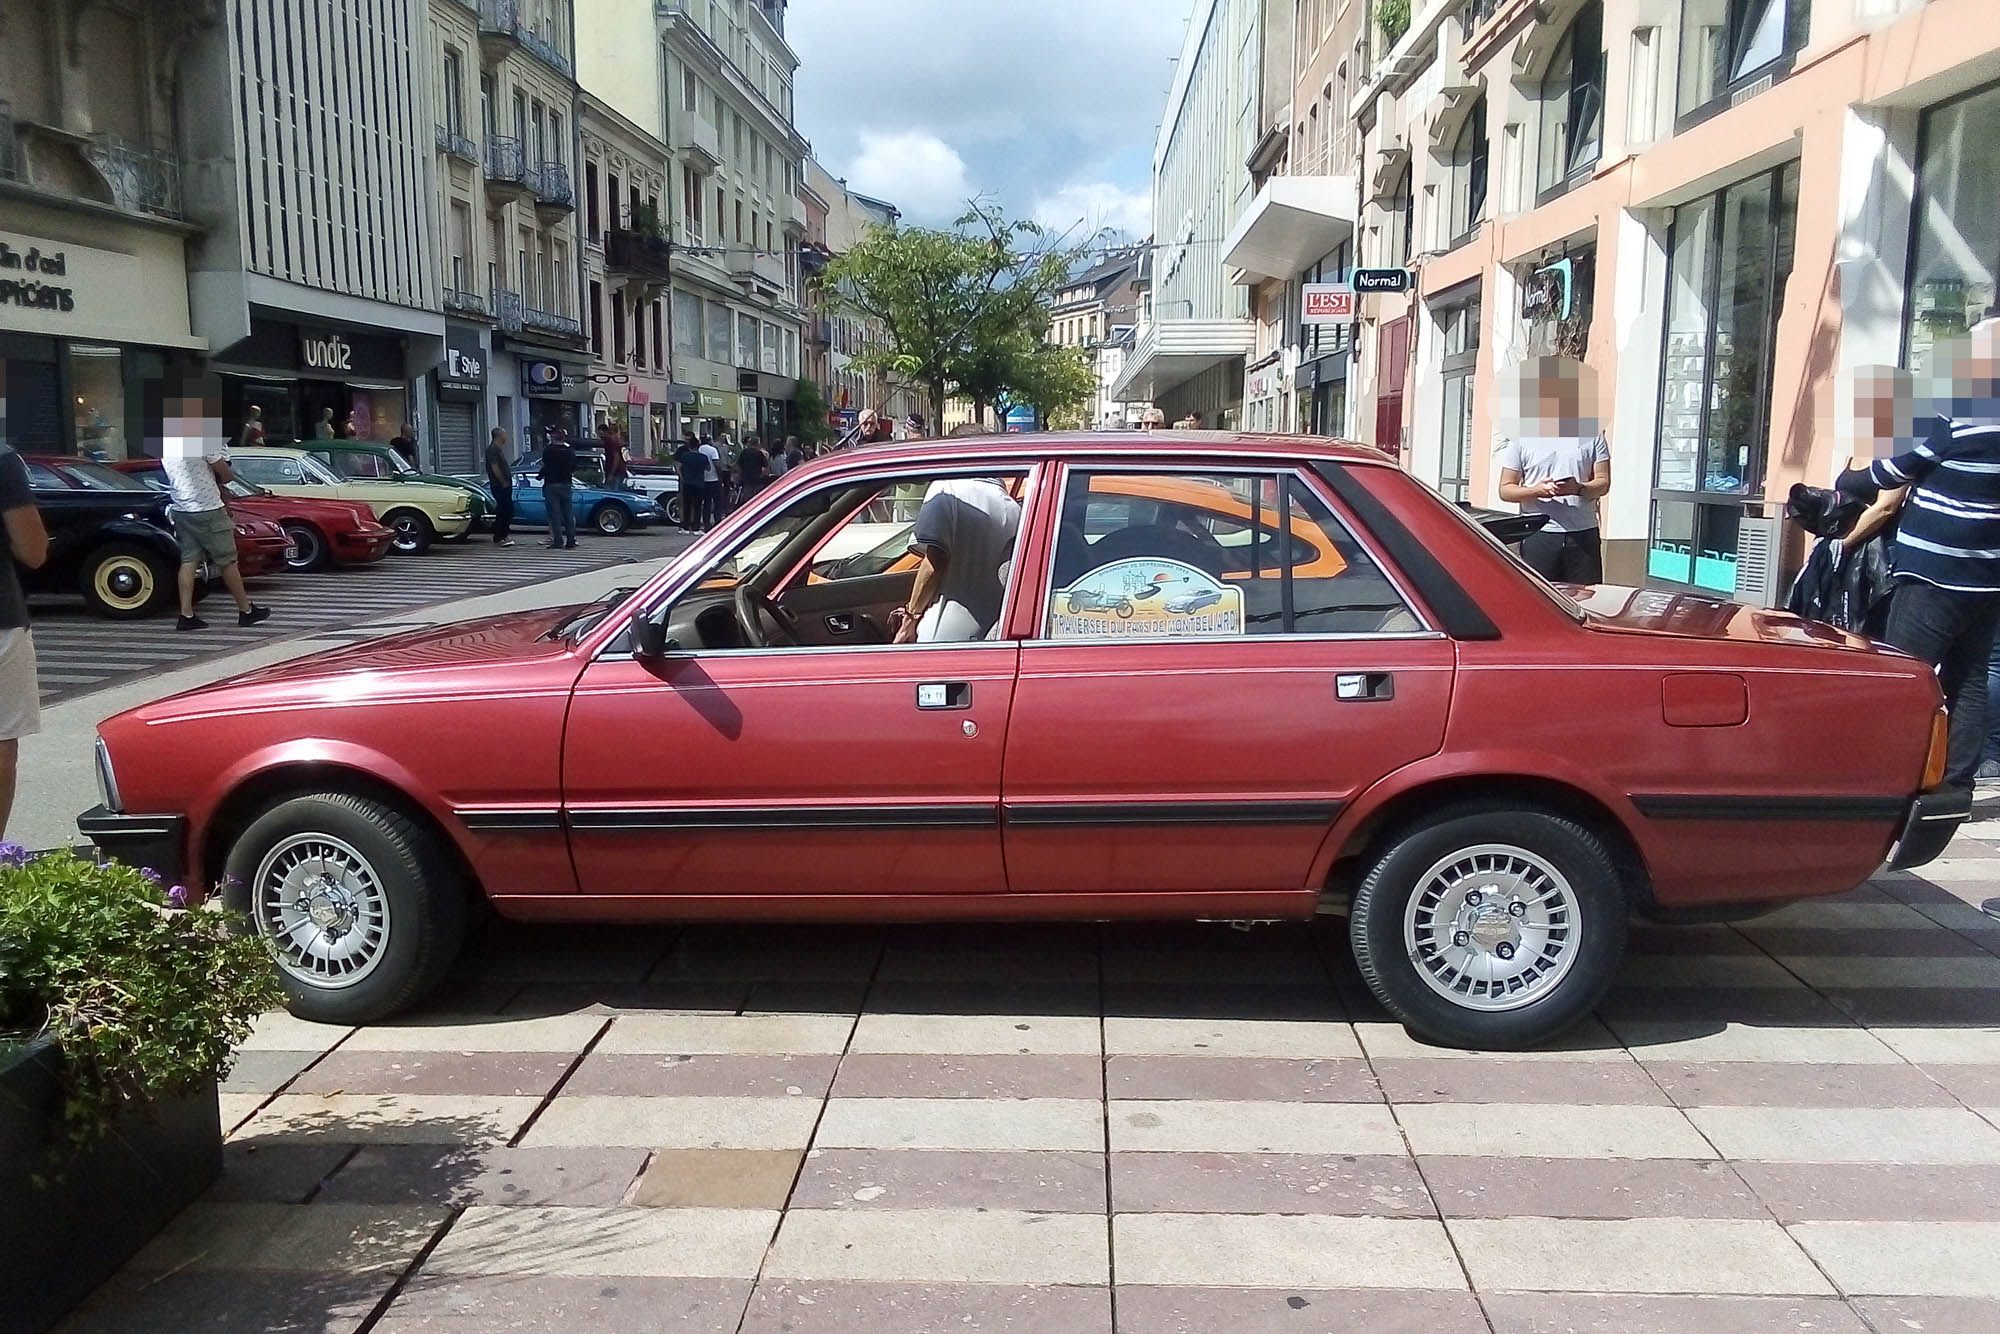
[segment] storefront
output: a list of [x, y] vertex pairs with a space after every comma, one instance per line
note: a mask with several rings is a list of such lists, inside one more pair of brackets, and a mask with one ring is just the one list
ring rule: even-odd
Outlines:
[[1770, 387], [1776, 326], [1793, 260], [1800, 166], [1792, 161], [1674, 209], [1669, 237], [1668, 292], [1647, 570], [1649, 579], [1731, 595], [1736, 591], [1740, 532], [1746, 504], [1762, 500], [1772, 408]]
[[1283, 420], [1282, 403], [1285, 387], [1282, 349], [1276, 349], [1246, 367], [1244, 386], [1244, 430], [1267, 433], [1281, 430]]
[[[159, 451], [145, 443], [158, 429], [146, 410], [170, 375], [176, 378], [198, 367], [202, 345], [189, 331], [183, 250], [180, 237], [117, 224], [104, 224], [25, 204], [9, 205], [9, 226], [0, 229], [0, 440], [21, 451], [78, 454], [113, 460]], [[108, 249], [111, 242], [130, 242], [127, 249]], [[85, 235], [104, 244], [84, 244], [78, 238]]]
[[700, 436], [717, 437], [726, 432], [737, 439], [746, 430], [755, 428], [745, 424], [755, 422], [756, 400], [736, 393], [696, 386], [691, 410], [695, 419], [686, 424]]
[[[1347, 435], [1347, 384], [1355, 331], [1354, 323], [1301, 324], [1299, 330], [1300, 364], [1295, 376], [1299, 422], [1297, 428], [1313, 434], [1338, 437]], [[1350, 281], [1352, 248], [1346, 241], [1301, 275], [1301, 283], [1342, 283]]]
[[212, 367], [221, 375], [224, 428], [232, 439], [239, 435], [247, 412], [259, 408], [266, 440], [274, 444], [340, 434], [350, 424], [358, 438], [386, 442], [395, 437], [411, 416], [402, 337], [299, 324], [253, 312], [249, 337], [215, 354]]
[[528, 455], [539, 454], [550, 430], [560, 428], [568, 433], [573, 443], [585, 436], [584, 425], [590, 402], [589, 365], [580, 359], [562, 360], [552, 354], [522, 355], [517, 358], [516, 379], [521, 416], [517, 428], [521, 450]]
[[440, 474], [482, 473], [483, 446], [481, 416], [487, 390], [489, 354], [485, 327], [447, 322], [445, 334], [445, 358], [435, 372], [436, 408], [433, 425], [427, 441], [427, 466]]
[[2000, 301], [1995, 279], [2000, 273], [2000, 155], [1992, 150], [2000, 141], [2000, 82], [1929, 108], [1923, 115], [1919, 136], [1914, 232], [1904, 331], [1904, 365], [1919, 373], [1926, 368], [1935, 344], [1963, 334]]

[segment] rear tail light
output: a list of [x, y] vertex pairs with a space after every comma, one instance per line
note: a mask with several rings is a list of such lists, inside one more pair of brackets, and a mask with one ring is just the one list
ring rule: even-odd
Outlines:
[[1941, 707], [1933, 716], [1929, 746], [1924, 767], [1921, 788], [1927, 791], [1940, 785], [1943, 781], [1946, 769], [1949, 738], [1948, 714]]

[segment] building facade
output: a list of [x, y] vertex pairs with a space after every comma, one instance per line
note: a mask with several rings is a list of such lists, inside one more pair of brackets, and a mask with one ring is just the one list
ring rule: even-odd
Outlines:
[[[880, 321], [847, 311], [836, 311], [830, 302], [826, 304], [827, 371], [826, 396], [836, 431], [852, 428], [863, 410], [872, 409], [885, 418], [902, 422], [913, 412], [927, 411], [911, 388], [895, 383], [882, 370], [863, 370], [857, 360], [891, 346], [887, 328]], [[829, 255], [839, 255], [865, 237], [871, 228], [896, 228], [901, 213], [893, 204], [851, 191], [844, 180], [835, 178], [814, 159], [806, 162], [806, 185], [813, 194], [827, 203], [825, 242]]]
[[591, 434], [617, 431], [634, 457], [670, 455], [677, 409], [668, 362], [671, 255], [662, 210], [669, 163], [665, 144], [587, 91], [580, 100], [585, 323], [590, 350]]
[[1143, 401], [1120, 403], [1111, 393], [1123, 368], [1125, 354], [1136, 333], [1141, 311], [1140, 280], [1150, 257], [1150, 244], [1108, 250], [1079, 272], [1068, 285], [1058, 291], [1049, 309], [1048, 342], [1081, 349], [1090, 360], [1097, 380], [1092, 398], [1083, 411], [1084, 427], [1116, 429], [1138, 425], [1149, 404]]
[[199, 231], [182, 198], [176, 89], [189, 44], [213, 39], [221, 23], [221, 4], [149, 3], [122, 7], [46, 0], [0, 0], [0, 440], [20, 450], [85, 454], [113, 460], [160, 451], [146, 436], [157, 427], [158, 405], [146, 406], [166, 377], [197, 368], [209, 346], [190, 321], [186, 250]]

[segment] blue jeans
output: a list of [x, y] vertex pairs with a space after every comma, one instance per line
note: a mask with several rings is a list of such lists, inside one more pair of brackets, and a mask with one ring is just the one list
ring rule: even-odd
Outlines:
[[1982, 760], [2000, 762], [2000, 710], [1992, 709], [1992, 701], [2000, 700], [2000, 637], [1996, 637], [1995, 648], [1989, 660], [1987, 670], [1989, 709], [1988, 718], [1989, 722]]
[[548, 511], [552, 542], [574, 544], [576, 536], [573, 508], [573, 488], [569, 483], [544, 485], [544, 494]]
[[1919, 580], [1899, 579], [1892, 597], [1884, 640], [1936, 668], [1949, 716], [1949, 743], [1945, 781], [1953, 787], [1970, 787], [1989, 737], [1987, 725], [1989, 673], [2000, 623], [2000, 593], [1967, 593], [1942, 589]]

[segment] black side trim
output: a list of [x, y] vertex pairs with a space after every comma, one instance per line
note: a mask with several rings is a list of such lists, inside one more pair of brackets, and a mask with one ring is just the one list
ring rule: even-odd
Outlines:
[[179, 880], [183, 868], [182, 859], [188, 819], [180, 814], [126, 814], [112, 811], [99, 804], [78, 816], [77, 825], [80, 833], [114, 860], [156, 871], [170, 880]]
[[1643, 815], [1656, 820], [1882, 822], [1900, 820], [1910, 803], [1907, 797], [1819, 797], [1743, 795], [1670, 795], [1632, 794], [1632, 802]]
[[575, 832], [654, 830], [690, 831], [707, 830], [748, 830], [964, 828], [996, 828], [998, 815], [993, 806], [947, 805], [941, 806], [809, 807], [758, 807], [669, 809], [643, 808], [570, 811], [569, 822]]
[[1007, 824], [1022, 826], [1096, 826], [1249, 825], [1328, 825], [1340, 814], [1341, 802], [1237, 801], [1008, 803], [1004, 808]]
[[1905, 869], [1926, 864], [1938, 856], [1972, 813], [1972, 793], [1965, 789], [1942, 788], [1919, 795], [1911, 805], [1908, 817], [1891, 852], [1887, 865], [1894, 869]]
[[1314, 462], [1313, 471], [1355, 515], [1362, 525], [1382, 546], [1438, 618], [1445, 632], [1455, 640], [1499, 640], [1502, 632], [1430, 550], [1342, 465], [1329, 459]]
[[455, 815], [467, 829], [480, 832], [522, 832], [560, 830], [562, 824], [560, 811], [554, 808], [530, 810], [457, 810]]

